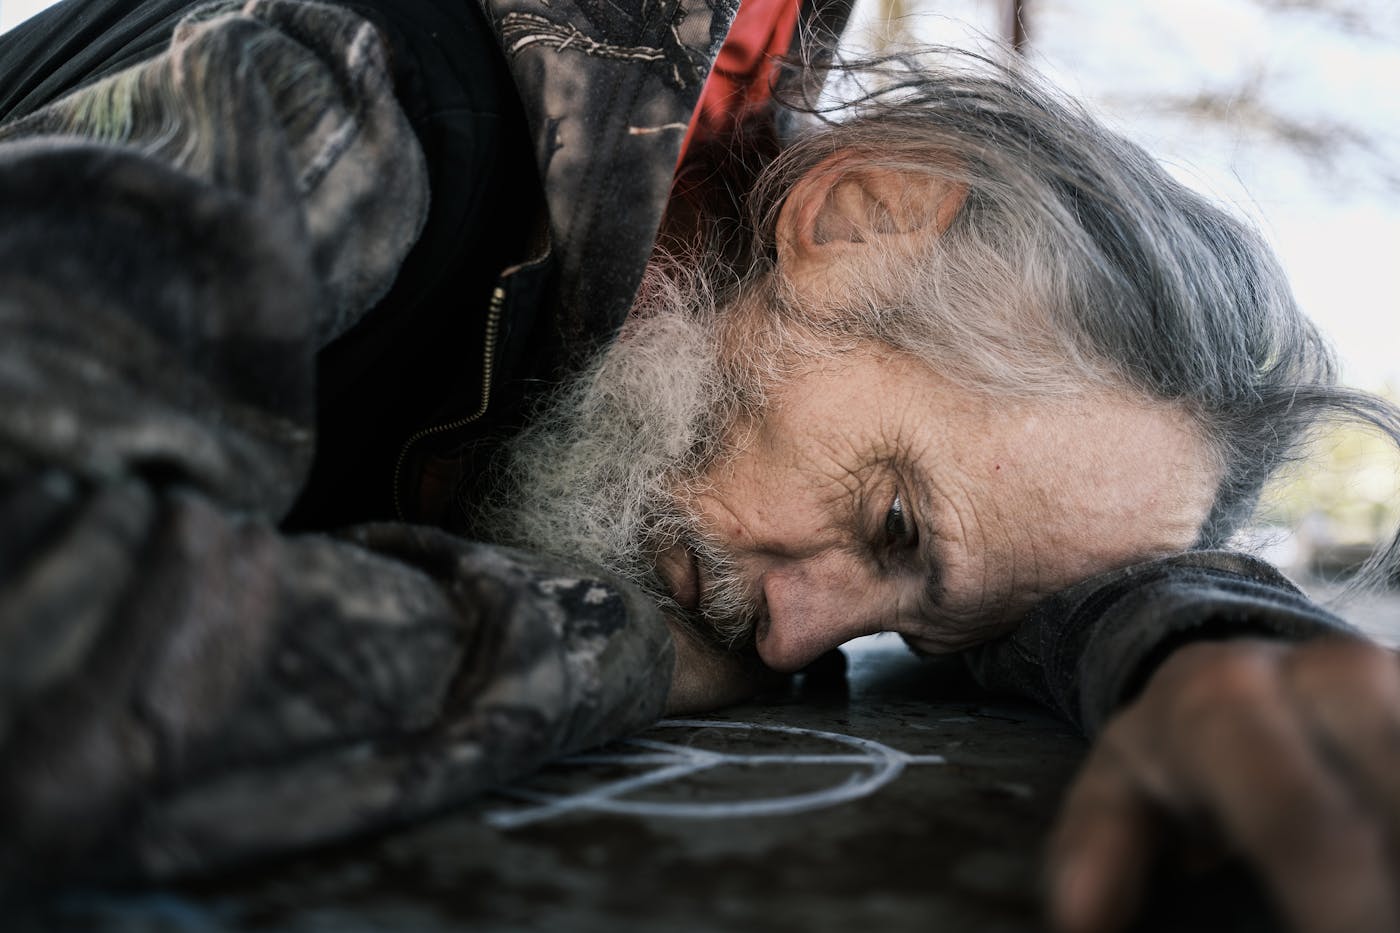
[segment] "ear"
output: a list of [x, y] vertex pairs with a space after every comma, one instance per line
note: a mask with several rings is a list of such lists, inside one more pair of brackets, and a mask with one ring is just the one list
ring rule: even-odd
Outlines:
[[776, 230], [778, 267], [793, 283], [815, 276], [826, 278], [835, 267], [869, 255], [862, 247], [869, 243], [911, 251], [946, 230], [965, 201], [967, 185], [952, 180], [865, 163], [860, 153], [839, 152], [822, 161], [798, 180], [780, 210]]

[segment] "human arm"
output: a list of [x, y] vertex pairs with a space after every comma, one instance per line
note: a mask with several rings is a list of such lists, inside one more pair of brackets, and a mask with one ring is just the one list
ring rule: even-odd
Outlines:
[[1304, 933], [1400, 929], [1400, 660], [1392, 651], [1357, 638], [1339, 637], [1296, 643], [1250, 639], [1198, 642], [1177, 649], [1152, 676], [1140, 697], [1107, 723], [1062, 806], [1049, 850], [1048, 876], [1052, 918], [1060, 931], [1124, 930], [1142, 905], [1150, 869], [1163, 852], [1175, 848], [1239, 858], [1249, 864], [1292, 929]]
[[1247, 858], [1298, 930], [1394, 929], [1394, 847], [1400, 835], [1394, 816], [1400, 797], [1393, 760], [1400, 701], [1400, 667], [1392, 653], [1368, 642], [1339, 620], [1307, 601], [1271, 568], [1243, 556], [1209, 552], [1107, 574], [1043, 603], [1012, 638], [973, 654], [973, 667], [985, 682], [1031, 694], [1064, 712], [1096, 739], [1094, 749], [1064, 803], [1050, 850], [1049, 881], [1052, 915], [1061, 930], [1121, 930], [1141, 905], [1148, 871], [1166, 843], [1184, 831], [1212, 836], [1218, 849]]
[[302, 483], [314, 444], [314, 354], [385, 289], [417, 234], [427, 199], [420, 154], [393, 96], [380, 43], [363, 21], [334, 7], [278, 2], [208, 6], [179, 28], [170, 51], [0, 129], [0, 458], [0, 825], [0, 880], [94, 866], [146, 877], [188, 874], [390, 825], [435, 811], [566, 752], [645, 725], [660, 713], [671, 673], [671, 643], [651, 602], [607, 576], [401, 524], [356, 528], [339, 535], [282, 535], [276, 524]]

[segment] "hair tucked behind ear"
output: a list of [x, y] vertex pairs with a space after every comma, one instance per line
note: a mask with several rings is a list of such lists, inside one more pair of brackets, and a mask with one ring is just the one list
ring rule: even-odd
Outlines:
[[[879, 299], [853, 303], [837, 316], [839, 330], [904, 349], [975, 392], [1037, 394], [1107, 383], [1124, 385], [1189, 411], [1219, 456], [1223, 479], [1199, 544], [1220, 546], [1252, 515], [1262, 487], [1283, 465], [1302, 457], [1314, 427], [1337, 420], [1368, 424], [1400, 446], [1400, 409], [1378, 397], [1338, 385], [1337, 363], [1315, 325], [1301, 313], [1276, 258], [1255, 230], [1174, 180], [1147, 153], [1032, 77], [971, 53], [932, 49], [917, 55], [835, 65], [838, 87], [852, 92], [830, 103], [786, 98], [784, 106], [808, 117], [809, 130], [780, 150], [763, 134], [764, 147], [713, 152], [696, 177], [727, 180], [707, 207], [724, 240], [724, 251], [744, 280], [773, 271], [776, 218], [795, 181], [836, 151], [853, 150], [870, 163], [965, 184], [968, 194], [959, 215], [913, 267], [864, 291]], [[1379, 580], [1400, 562], [1399, 537], [1377, 551], [1361, 579]]]

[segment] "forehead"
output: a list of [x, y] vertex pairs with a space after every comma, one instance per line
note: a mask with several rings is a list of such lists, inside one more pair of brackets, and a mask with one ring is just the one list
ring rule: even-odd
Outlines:
[[949, 382], [906, 354], [863, 350], [810, 366], [777, 391], [750, 448], [755, 468], [777, 474], [796, 467], [814, 488], [846, 489], [852, 480], [901, 483], [927, 532], [940, 538], [954, 588], [959, 572], [1002, 581], [999, 588], [1044, 592], [1104, 570], [1191, 546], [1214, 498], [1217, 472], [1213, 458], [1186, 412], [1124, 390], [1099, 387], [1052, 398], [991, 397]]

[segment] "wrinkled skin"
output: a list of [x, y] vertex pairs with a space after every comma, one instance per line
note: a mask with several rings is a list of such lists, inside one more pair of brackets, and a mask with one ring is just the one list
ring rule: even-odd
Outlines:
[[[772, 669], [793, 672], [854, 636], [897, 631], [919, 650], [954, 651], [1004, 633], [1024, 610], [1048, 593], [1101, 572], [1184, 550], [1197, 538], [1218, 486], [1218, 465], [1187, 414], [1170, 405], [1102, 384], [1043, 397], [973, 392], [909, 355], [866, 342], [823, 355], [820, 336], [807, 337], [818, 351], [780, 362], [783, 375], [766, 393], [762, 410], [730, 427], [724, 455], [679, 495], [707, 538], [737, 569], [746, 600], [754, 610], [757, 654]], [[804, 176], [787, 198], [778, 220], [778, 278], [809, 321], [841, 315], [875, 269], [912, 262], [950, 223], [966, 193], [960, 185], [873, 168], [839, 153]], [[705, 605], [712, 583], [683, 542], [661, 554], [657, 569], [677, 603], [688, 609]], [[735, 315], [749, 331], [771, 328], [772, 313], [741, 305]]]
[[[1059, 588], [1106, 570], [1181, 551], [1192, 543], [1211, 504], [1216, 477], [1202, 443], [1181, 413], [1109, 392], [1043, 402], [975, 397], [900, 354], [856, 351], [822, 364], [782, 386], [738, 453], [709, 471], [690, 508], [701, 516], [703, 528], [738, 567], [760, 609], [756, 645], [761, 660], [777, 671], [795, 671], [854, 636], [895, 631], [927, 653], [955, 650], [1004, 632], [1029, 605]], [[665, 565], [679, 599], [703, 599], [706, 584], [689, 561]]]
[[[705, 528], [736, 562], [748, 596], [758, 607], [755, 645], [762, 660], [777, 670], [794, 671], [852, 636], [895, 630], [924, 651], [953, 650], [1004, 632], [1035, 597], [1101, 571], [1190, 546], [1210, 504], [1219, 470], [1184, 416], [1130, 395], [1101, 391], [1041, 402], [994, 402], [968, 394], [894, 353], [867, 348], [803, 370], [779, 389], [759, 419], [742, 427], [736, 453], [713, 466], [690, 504]], [[1291, 644], [1241, 639], [1188, 645], [1166, 658], [1138, 699], [1109, 722], [1064, 803], [1047, 864], [1051, 920], [1057, 929], [1074, 932], [1123, 930], [1140, 905], [1145, 878], [1170, 827], [1202, 830], [1255, 865], [1292, 926], [1303, 933], [1400, 930], [1400, 662], [1391, 651], [1358, 640]], [[962, 192], [935, 190], [894, 201], [900, 182], [880, 174], [821, 176], [816, 171], [797, 183], [779, 220], [779, 260], [797, 295], [819, 304], [858, 280], [872, 233], [894, 244], [941, 231]], [[694, 710], [741, 698], [761, 676], [748, 662], [721, 657], [678, 630], [672, 711]], [[682, 545], [661, 554], [658, 570], [681, 606], [704, 601], [707, 582]]]

